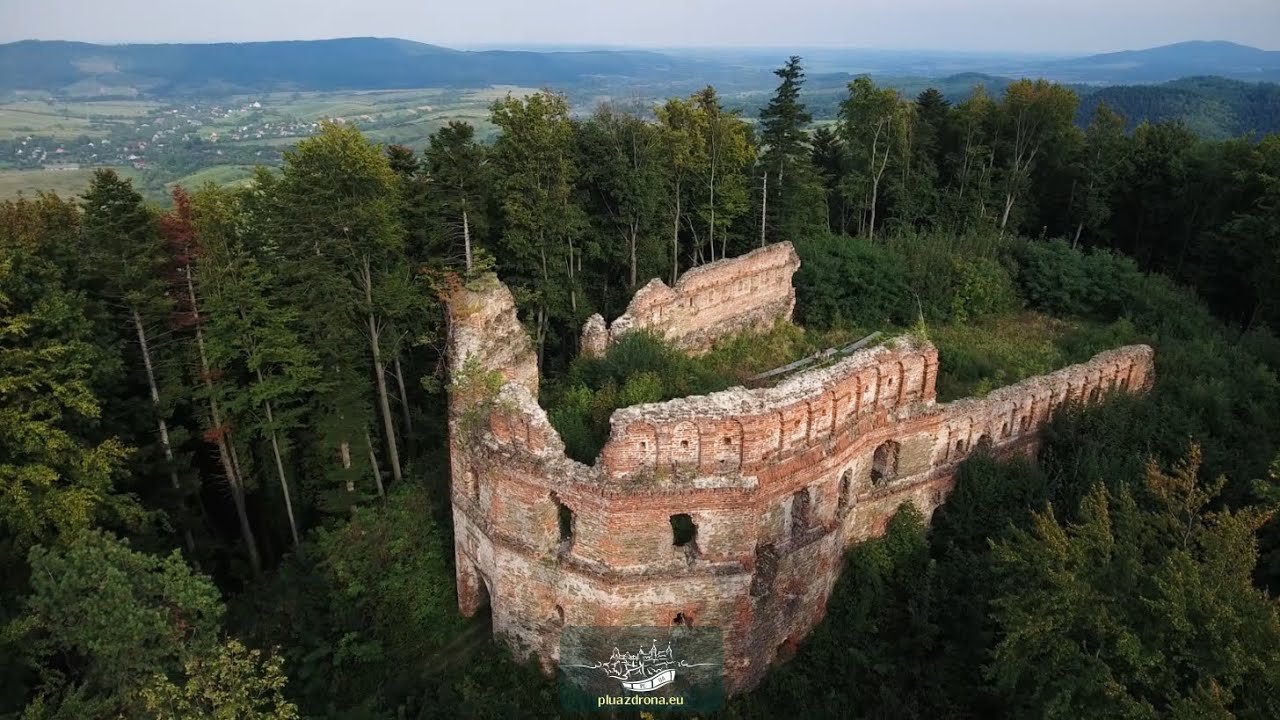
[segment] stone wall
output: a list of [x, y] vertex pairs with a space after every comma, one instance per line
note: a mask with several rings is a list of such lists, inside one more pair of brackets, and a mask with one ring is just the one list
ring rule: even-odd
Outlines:
[[790, 280], [800, 265], [799, 258], [789, 241], [768, 246], [736, 258], [716, 261], [693, 269], [681, 276], [673, 288], [656, 278], [637, 291], [624, 314], [608, 325], [598, 313], [588, 319], [582, 331], [581, 351], [587, 355], [602, 355], [607, 347], [629, 331], [652, 330], [672, 346], [691, 351], [706, 351], [720, 337], [745, 330], [769, 328], [777, 320], [791, 320], [796, 297]]
[[[912, 503], [928, 518], [951, 490], [956, 464], [985, 445], [998, 454], [1030, 452], [1052, 411], [1066, 402], [1098, 402], [1107, 392], [1140, 392], [1152, 380], [1152, 349], [1134, 345], [974, 398], [947, 404], [936, 403], [937, 351], [927, 343], [904, 338], [858, 352], [831, 366], [807, 371], [770, 388], [742, 389], [616, 410], [609, 439], [593, 467], [570, 460], [537, 400], [531, 345], [517, 321], [509, 292], [495, 282], [451, 300], [451, 368], [483, 366], [502, 375], [502, 385], [479, 392], [460, 386], [450, 393], [450, 436], [459, 605], [465, 615], [490, 605], [495, 634], [553, 671], [563, 625], [663, 625], [678, 622], [719, 626], [724, 632], [728, 688], [734, 693], [751, 687], [821, 619], [848, 545], [879, 535], [902, 503]], [[692, 541], [677, 546], [672, 519], [686, 515], [697, 530]]]

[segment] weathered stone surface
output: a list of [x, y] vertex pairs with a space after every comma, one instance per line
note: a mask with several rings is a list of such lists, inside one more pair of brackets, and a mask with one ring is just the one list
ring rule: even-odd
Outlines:
[[599, 314], [589, 318], [582, 331], [581, 346], [584, 356], [601, 355], [609, 344], [631, 331], [651, 330], [675, 347], [696, 352], [709, 350], [720, 337], [746, 330], [767, 328], [777, 321], [791, 319], [795, 301], [791, 278], [800, 265], [799, 258], [789, 241], [762, 248], [737, 258], [717, 261], [693, 269], [681, 276], [673, 289], [656, 278], [637, 291], [625, 313], [608, 326]]
[[[531, 344], [517, 320], [509, 292], [495, 281], [451, 299], [450, 366], [501, 372], [503, 386], [481, 402], [474, 393], [450, 392], [450, 433], [459, 607], [467, 616], [489, 603], [495, 633], [553, 670], [562, 625], [653, 625], [682, 620], [723, 627], [728, 688], [734, 693], [754, 686], [775, 659], [784, 655], [821, 620], [848, 545], [879, 535], [902, 503], [913, 503], [927, 518], [946, 499], [958, 463], [982, 445], [1000, 454], [1030, 453], [1053, 410], [1067, 402], [1097, 402], [1107, 391], [1140, 392], [1152, 381], [1153, 351], [1145, 345], [1118, 348], [1078, 365], [949, 405], [936, 403], [937, 352], [930, 344], [903, 338], [857, 352], [834, 365], [801, 373], [772, 388], [742, 389], [628, 408], [613, 413], [610, 438], [593, 467], [566, 458], [561, 440], [536, 401], [536, 365]], [[677, 548], [670, 520], [687, 513], [696, 525], [696, 541]], [[572, 510], [571, 538], [561, 539], [560, 504]], [[720, 287], [715, 277], [701, 277], [701, 287]], [[720, 271], [738, 275], [731, 260]]]

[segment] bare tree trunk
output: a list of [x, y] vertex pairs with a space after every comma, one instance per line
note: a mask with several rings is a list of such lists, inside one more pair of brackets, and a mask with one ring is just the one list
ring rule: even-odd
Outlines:
[[[367, 321], [370, 345], [374, 364], [374, 371], [379, 404], [389, 456], [393, 480], [398, 484], [402, 479], [396, 435], [389, 403], [385, 377], [385, 366], [381, 357], [380, 338], [380, 331], [372, 309], [372, 297], [371, 290], [372, 280], [369, 260], [365, 256], [363, 271], [364, 275], [365, 297], [368, 308]], [[381, 477], [377, 480], [381, 485]]]
[[380, 467], [377, 460], [375, 451], [372, 443], [370, 435], [366, 429], [366, 441], [369, 457], [378, 494], [380, 498], [385, 498], [385, 494]]
[[403, 376], [402, 365], [398, 355], [393, 358], [393, 366], [398, 388], [402, 413], [403, 426], [402, 430], [406, 438], [411, 437], [411, 419], [405, 381]]
[[[271, 426], [270, 437], [274, 460], [284, 499], [292, 537], [295, 549], [300, 545], [299, 534], [292, 505], [291, 495], [282, 459], [282, 455], [278, 440], [278, 434], [274, 425], [274, 419], [273, 408], [270, 401], [264, 401], [264, 408], [268, 422]], [[259, 385], [265, 383], [262, 373], [259, 368], [256, 372]]]
[[467, 272], [470, 273], [473, 269], [473, 261], [468, 213], [464, 205], [462, 215], [464, 239], [465, 265]]
[[[149, 347], [141, 317], [137, 310], [133, 308], [132, 316], [142, 355], [145, 372], [148, 382], [153, 405], [159, 412], [160, 406], [160, 400], [151, 360]], [[172, 487], [175, 491], [180, 490], [180, 482], [177, 474], [166, 422], [161, 414], [157, 412], [157, 423], [163, 451], [168, 468]], [[194, 554], [195, 550], [194, 536], [184, 522], [183, 533], [188, 552]]]
[[873, 180], [870, 204], [870, 219], [867, 228], [867, 235], [869, 240], [873, 240], [875, 234], [876, 212], [876, 208], [878, 201], [878, 180]]
[[574, 263], [574, 253], [575, 251], [572, 236], [568, 237], [568, 277], [571, 307], [571, 311], [576, 315], [577, 311]]
[[629, 240], [629, 287], [634, 288], [637, 282], [638, 266], [638, 223], [634, 221], [631, 224]]
[[766, 169], [763, 178], [760, 235], [760, 246], [763, 248], [766, 244], [766, 229], [767, 207], [768, 177], [768, 173]]
[[184, 270], [195, 331], [202, 381], [209, 396], [209, 409], [220, 457], [236, 509], [241, 530], [249, 552], [251, 565], [255, 574], [261, 573], [261, 563], [256, 543], [248, 517], [243, 477], [235, 448], [230, 438], [230, 428], [224, 424], [218, 402], [215, 395], [204, 340], [198, 301], [189, 264]]
[[715, 234], [715, 173], [716, 167], [713, 159], [711, 167], [710, 192], [710, 206], [709, 229], [709, 235], [710, 261], [715, 262], [715, 242], [714, 238]]
[[678, 241], [681, 210], [680, 187], [678, 182], [675, 189], [675, 202], [676, 202], [673, 226], [672, 245], [672, 266], [670, 284], [674, 287], [678, 277]]
[[[345, 470], [350, 470], [352, 464], [351, 459], [350, 442], [345, 440], [340, 443], [340, 459]], [[347, 492], [354, 492], [354, 480], [348, 475], [346, 483], [346, 488]]]

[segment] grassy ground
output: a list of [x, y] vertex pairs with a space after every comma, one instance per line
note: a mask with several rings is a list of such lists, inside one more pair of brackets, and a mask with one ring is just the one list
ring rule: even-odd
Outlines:
[[[6, 170], [0, 171], [0, 200], [15, 198], [19, 194], [33, 196], [39, 191], [53, 191], [65, 197], [76, 195], [87, 189], [93, 174], [93, 169], [79, 170]], [[125, 177], [137, 179], [137, 173], [130, 168], [115, 168], [118, 173]]]
[[0, 140], [16, 139], [28, 136], [51, 136], [61, 139], [71, 139], [84, 135], [92, 137], [100, 137], [106, 134], [108, 128], [81, 117], [66, 117], [53, 113], [42, 112], [16, 107], [11, 104], [0, 106]]
[[213, 183], [217, 185], [229, 185], [245, 181], [253, 175], [254, 167], [249, 165], [216, 165], [196, 172], [166, 184], [170, 187], [181, 185], [190, 190], [194, 190], [208, 183]]
[[938, 401], [944, 402], [985, 393], [1035, 375], [1044, 374], [1087, 359], [1100, 352], [1139, 340], [1136, 330], [1125, 322], [1106, 325], [1060, 320], [1036, 313], [1027, 312], [971, 323], [930, 327], [927, 334], [939, 351]]
[[143, 101], [66, 102], [49, 100], [19, 100], [0, 104], [0, 139], [20, 138], [28, 135], [51, 136], [62, 139], [71, 139], [81, 136], [104, 137], [112, 128], [122, 123], [132, 124], [158, 107], [159, 103]]

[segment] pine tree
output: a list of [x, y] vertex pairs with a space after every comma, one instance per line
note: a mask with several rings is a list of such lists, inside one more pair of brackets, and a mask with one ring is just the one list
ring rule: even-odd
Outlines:
[[765, 209], [765, 225], [762, 229], [762, 237], [768, 239], [770, 225], [785, 238], [793, 239], [799, 235], [807, 235], [822, 226], [822, 217], [817, 211], [820, 202], [821, 184], [809, 159], [810, 152], [807, 127], [813, 120], [800, 98], [805, 76], [798, 56], [791, 56], [784, 66], [774, 71], [781, 81], [774, 95], [760, 113], [761, 171], [762, 203]]
[[[172, 372], [171, 354], [174, 348], [157, 340], [171, 319], [173, 304], [167, 284], [168, 261], [154, 218], [128, 180], [122, 179], [113, 170], [97, 170], [82, 202], [84, 210], [82, 229], [84, 246], [91, 257], [91, 270], [100, 289], [116, 311], [113, 321], [128, 327], [134, 342], [130, 360], [143, 374], [152, 405], [158, 437], [171, 487], [178, 495], [183, 492], [168, 421], [175, 399], [162, 396], [163, 373]], [[195, 551], [194, 535], [184, 518], [179, 521], [189, 552]]]

